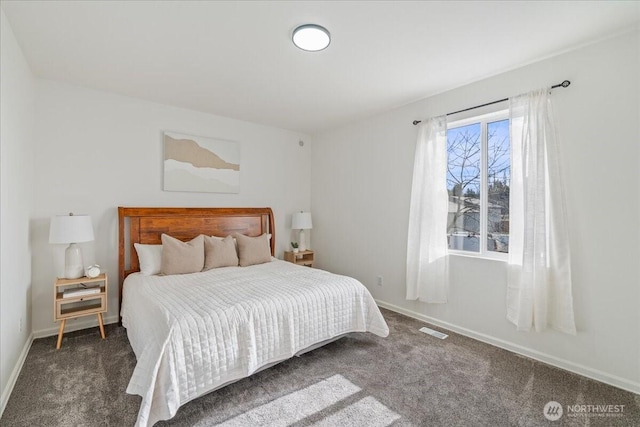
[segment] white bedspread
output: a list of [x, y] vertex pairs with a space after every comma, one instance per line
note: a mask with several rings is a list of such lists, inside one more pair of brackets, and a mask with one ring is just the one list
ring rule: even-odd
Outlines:
[[143, 276], [137, 273], [129, 276], [124, 282], [122, 319], [137, 359], [137, 364], [127, 389], [128, 393], [143, 396], [136, 426], [146, 426], [173, 417], [181, 405], [225, 384], [250, 375], [263, 367], [289, 358], [312, 345], [347, 333], [368, 331], [383, 337], [389, 335], [388, 327], [368, 290], [356, 279], [277, 260], [269, 263], [248, 267], [226, 267], [195, 274], [166, 276]]

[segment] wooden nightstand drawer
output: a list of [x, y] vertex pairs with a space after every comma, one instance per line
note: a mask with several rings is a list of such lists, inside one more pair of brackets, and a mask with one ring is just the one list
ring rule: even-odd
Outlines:
[[92, 314], [100, 313], [106, 311], [106, 300], [104, 292], [100, 293], [101, 294], [90, 295], [74, 298], [63, 299], [61, 298], [56, 300], [56, 311], [55, 315], [58, 320], [65, 318], [72, 318]]
[[289, 251], [284, 251], [284, 260], [299, 265], [307, 266], [309, 267], [313, 267], [314, 261], [314, 252], [310, 250], [306, 250], [304, 251], [300, 251], [296, 253]]

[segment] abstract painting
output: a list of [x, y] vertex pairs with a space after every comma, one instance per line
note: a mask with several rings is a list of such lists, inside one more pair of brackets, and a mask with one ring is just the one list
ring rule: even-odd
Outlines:
[[237, 142], [204, 137], [192, 136], [171, 132], [164, 132], [164, 191], [171, 191], [234, 193], [240, 193], [240, 150]]

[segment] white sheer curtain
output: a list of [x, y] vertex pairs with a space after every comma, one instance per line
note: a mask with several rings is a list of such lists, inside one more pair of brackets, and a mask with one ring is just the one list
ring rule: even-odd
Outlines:
[[550, 328], [570, 334], [576, 334], [573, 308], [569, 245], [566, 215], [557, 154], [556, 137], [548, 87], [510, 99], [511, 144], [512, 168], [510, 191], [510, 232], [507, 301], [507, 318], [516, 325], [518, 330], [529, 331], [533, 325], [538, 332]]
[[446, 115], [425, 120], [419, 125], [414, 164], [408, 235], [407, 258], [407, 300], [418, 300], [429, 303], [446, 303], [448, 284], [448, 246], [446, 234], [447, 230], [448, 196], [446, 185], [447, 159]]

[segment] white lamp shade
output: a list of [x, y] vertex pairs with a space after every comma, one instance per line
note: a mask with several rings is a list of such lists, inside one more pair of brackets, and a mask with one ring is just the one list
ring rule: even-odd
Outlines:
[[293, 214], [292, 219], [292, 229], [312, 229], [312, 218], [310, 212], [298, 212]]
[[90, 215], [71, 215], [60, 215], [52, 217], [50, 227], [50, 231], [49, 242], [53, 244], [63, 244], [87, 242], [94, 240], [94, 234]]

